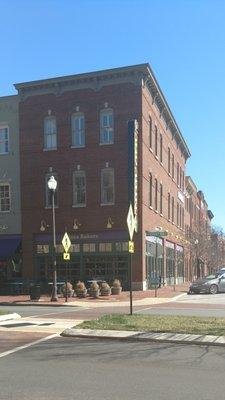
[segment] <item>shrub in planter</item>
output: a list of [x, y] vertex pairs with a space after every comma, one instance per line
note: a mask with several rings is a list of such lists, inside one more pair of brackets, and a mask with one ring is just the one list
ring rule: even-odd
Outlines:
[[115, 279], [113, 283], [113, 285], [111, 289], [112, 289], [112, 294], [115, 295], [119, 295], [121, 293], [122, 289], [121, 284], [119, 280], [120, 279]]
[[[72, 297], [74, 293], [73, 287], [71, 283], [69, 282], [68, 281], [66, 285], [65, 283], [62, 287], [62, 292], [65, 298], [66, 296], [66, 291], [67, 293], [67, 295], [68, 297]], [[66, 289], [67, 287], [67, 290]]]
[[90, 286], [90, 288], [89, 292], [90, 296], [95, 298], [99, 297], [99, 292], [100, 292], [98, 283], [95, 281], [93, 281]]
[[84, 282], [78, 281], [78, 283], [76, 285], [75, 291], [78, 298], [82, 298], [86, 297], [87, 293], [87, 290], [85, 286]]
[[107, 284], [109, 283], [103, 282], [101, 285], [100, 292], [102, 296], [109, 296], [111, 293], [111, 289], [109, 285]]

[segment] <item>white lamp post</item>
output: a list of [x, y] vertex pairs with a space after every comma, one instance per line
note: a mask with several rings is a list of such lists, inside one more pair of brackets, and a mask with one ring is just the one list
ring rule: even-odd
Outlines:
[[55, 193], [57, 186], [57, 182], [53, 175], [51, 176], [48, 181], [48, 187], [52, 194], [52, 209], [53, 229], [53, 252], [52, 250], [53, 258], [53, 287], [52, 292], [51, 301], [58, 301], [57, 290], [57, 280], [56, 261], [56, 241], [55, 222]]

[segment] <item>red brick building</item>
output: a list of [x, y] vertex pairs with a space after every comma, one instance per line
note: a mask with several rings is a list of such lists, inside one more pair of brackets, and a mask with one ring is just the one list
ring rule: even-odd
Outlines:
[[[72, 241], [71, 260], [68, 264], [69, 278], [74, 281], [103, 275], [110, 282], [115, 276], [121, 279], [124, 286], [128, 286], [129, 270], [128, 236], [126, 219], [129, 205], [128, 196], [128, 184], [130, 172], [128, 165], [128, 150], [129, 146], [128, 121], [138, 120], [138, 232], [134, 234], [135, 248], [133, 259], [133, 287], [144, 290], [160, 277], [169, 284], [187, 279], [187, 271], [185, 267], [185, 251], [187, 259], [189, 252], [185, 235], [185, 164], [190, 152], [149, 65], [143, 64], [134, 66], [18, 84], [16, 86], [20, 99], [19, 113], [20, 131], [22, 227], [23, 237], [23, 275], [30, 278], [49, 279], [52, 275], [51, 243], [52, 239], [52, 218], [51, 203], [47, 183], [49, 176], [54, 175], [58, 183], [56, 201], [57, 265], [59, 279], [65, 279], [66, 265], [62, 258], [61, 240], [66, 229]], [[164, 232], [163, 237], [158, 237], [158, 231]]]

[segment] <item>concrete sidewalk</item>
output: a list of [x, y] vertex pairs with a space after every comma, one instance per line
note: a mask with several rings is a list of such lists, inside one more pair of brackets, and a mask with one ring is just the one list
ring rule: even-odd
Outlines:
[[[49, 306], [57, 307], [60, 306], [65, 306], [94, 307], [125, 306], [129, 305], [129, 301], [130, 292], [125, 291], [118, 295], [111, 295], [106, 297], [102, 296], [96, 299], [92, 298], [89, 296], [83, 299], [80, 299], [76, 297], [68, 298], [68, 302], [65, 302], [65, 298], [61, 297], [58, 298], [58, 302], [51, 302], [49, 296], [41, 296], [40, 301], [31, 301], [29, 295], [5, 296], [0, 296], [0, 305], [26, 305]], [[184, 283], [186, 284], [176, 286], [175, 291], [173, 286], [162, 287], [162, 288], [156, 290], [138, 291], [133, 291], [133, 305], [147, 305], [165, 303], [176, 299], [183, 294], [187, 292], [188, 288], [188, 283]]]
[[101, 330], [79, 329], [72, 329], [67, 329], [61, 333], [61, 336], [68, 337], [98, 339], [123, 340], [133, 341], [140, 342], [161, 342], [170, 343], [185, 344], [211, 346], [225, 346], [225, 336], [199, 335], [161, 332], [159, 333], [152, 332], [130, 331]]

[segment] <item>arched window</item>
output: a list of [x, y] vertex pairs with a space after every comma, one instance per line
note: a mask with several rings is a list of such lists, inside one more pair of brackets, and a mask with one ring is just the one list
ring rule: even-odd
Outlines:
[[57, 147], [57, 135], [56, 118], [53, 116], [49, 116], [44, 119], [44, 149], [49, 150], [58, 148]]
[[85, 121], [84, 114], [82, 113], [76, 113], [78, 114], [73, 114], [71, 118], [72, 138], [72, 146], [75, 147], [84, 147], [85, 145]]
[[114, 142], [114, 121], [113, 110], [109, 109], [105, 109], [100, 112], [100, 144], [113, 144]]

